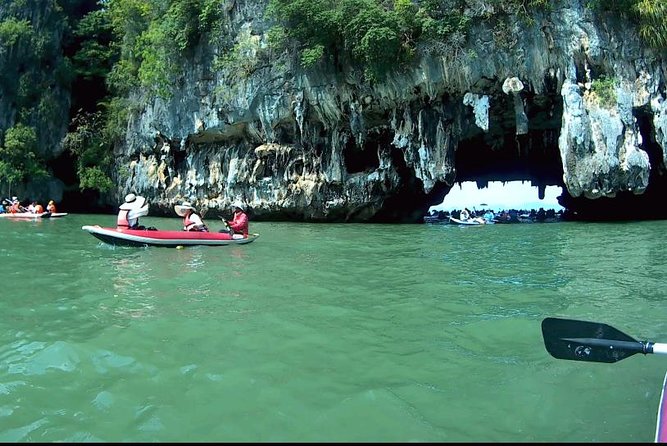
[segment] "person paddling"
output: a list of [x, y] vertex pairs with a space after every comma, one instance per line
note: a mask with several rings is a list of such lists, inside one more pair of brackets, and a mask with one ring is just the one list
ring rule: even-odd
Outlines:
[[242, 234], [244, 238], [248, 238], [249, 224], [247, 214], [245, 213], [243, 204], [237, 202], [233, 206], [233, 220], [227, 224], [234, 232]]
[[179, 216], [184, 217], [183, 222], [183, 231], [193, 231], [208, 232], [208, 228], [204, 223], [201, 217], [196, 213], [195, 209], [190, 202], [185, 201], [181, 204], [174, 207], [175, 211]]

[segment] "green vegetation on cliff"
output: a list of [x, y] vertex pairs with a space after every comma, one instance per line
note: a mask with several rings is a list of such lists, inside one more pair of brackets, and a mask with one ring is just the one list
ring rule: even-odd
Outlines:
[[20, 124], [6, 130], [4, 137], [4, 141], [0, 146], [0, 180], [12, 185], [18, 184], [29, 178], [37, 178], [46, 177], [47, 175], [43, 162], [37, 154], [37, 138], [35, 128]]
[[418, 42], [441, 42], [446, 45], [454, 45], [466, 33], [470, 18], [463, 15], [464, 1], [439, 2], [431, 0], [417, 3], [408, 0], [397, 0], [390, 2], [374, 0], [344, 0], [336, 1], [318, 0], [270, 0], [267, 12], [278, 24], [273, 33], [283, 34], [288, 42], [297, 42], [301, 57], [301, 64], [307, 68], [321, 62], [328, 62], [339, 68], [350, 65], [362, 67], [367, 80], [375, 80], [392, 70], [406, 65], [415, 54]]
[[107, 0], [105, 10], [109, 17], [120, 52], [120, 61], [114, 65], [109, 77], [110, 86], [120, 94], [125, 94], [138, 86], [149, 94], [168, 97], [173, 93], [172, 86], [177, 79], [184, 57], [191, 55], [193, 50], [203, 37], [220, 26], [222, 3], [218, 0]]
[[65, 25], [62, 10], [55, 0], [16, 0], [9, 2], [4, 2], [0, 8], [0, 98], [6, 106], [6, 113], [0, 117], [0, 182], [10, 187], [30, 179], [47, 177], [48, 171], [43, 155], [46, 151], [42, 147], [43, 143], [50, 140], [52, 130], [62, 124], [62, 111], [66, 111], [70, 66], [62, 56], [61, 37]]
[[626, 17], [637, 26], [638, 32], [641, 38], [650, 46], [656, 49], [663, 51], [667, 48], [667, 1], [663, 0], [588, 0], [586, 5], [594, 10]]

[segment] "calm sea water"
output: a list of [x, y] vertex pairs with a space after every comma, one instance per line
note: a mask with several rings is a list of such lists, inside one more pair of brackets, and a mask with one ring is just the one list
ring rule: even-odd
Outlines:
[[[251, 232], [260, 232], [259, 240], [244, 246], [169, 248], [112, 248], [80, 229], [85, 224], [114, 225], [114, 215], [69, 215], [58, 220], [0, 222], [0, 396], [0, 441], [41, 442], [79, 441], [166, 442], [174, 441], [341, 442], [534, 441], [653, 442], [656, 415], [667, 356], [637, 354], [613, 365], [557, 360], [544, 349], [540, 323], [548, 315], [607, 323], [638, 339], [667, 343], [667, 221], [604, 224], [568, 223], [500, 225], [484, 226], [251, 223]], [[142, 225], [179, 229], [180, 219], [142, 218]]]

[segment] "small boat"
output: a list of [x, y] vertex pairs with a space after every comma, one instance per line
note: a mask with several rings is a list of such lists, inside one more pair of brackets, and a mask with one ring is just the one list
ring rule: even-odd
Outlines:
[[449, 218], [451, 223], [462, 225], [484, 225], [489, 223], [473, 219], [463, 220], [458, 219], [450, 216]]
[[666, 391], [667, 383], [667, 372], [664, 378], [663, 383], [659, 406], [657, 414], [655, 441], [657, 443], [667, 443], [667, 389]]
[[171, 230], [139, 229], [111, 228], [94, 225], [86, 225], [81, 228], [103, 242], [113, 245], [142, 247], [146, 246], [179, 247], [200, 245], [213, 246], [235, 245], [250, 243], [258, 238], [260, 234], [249, 234], [247, 238], [239, 234], [232, 235], [220, 232], [206, 232]]
[[37, 213], [23, 212], [21, 213], [6, 213], [0, 214], [0, 218], [4, 218], [27, 219], [52, 218], [63, 217], [69, 214], [67, 213], [53, 213], [49, 212]]

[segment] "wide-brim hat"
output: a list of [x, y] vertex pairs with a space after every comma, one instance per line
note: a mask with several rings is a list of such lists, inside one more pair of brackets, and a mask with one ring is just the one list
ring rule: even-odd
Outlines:
[[177, 215], [182, 217], [186, 215], [187, 210], [190, 210], [195, 211], [195, 209], [191, 204], [190, 202], [185, 201], [186, 202], [182, 202], [180, 205], [176, 205], [175, 204], [174, 209], [177, 214]]
[[245, 207], [243, 203], [239, 202], [234, 202], [232, 205], [232, 209], [236, 209], [237, 208], [244, 212], [245, 212]]
[[146, 199], [141, 196], [137, 196], [131, 193], [125, 197], [125, 202], [118, 208], [122, 210], [126, 210], [139, 209], [145, 205]]

